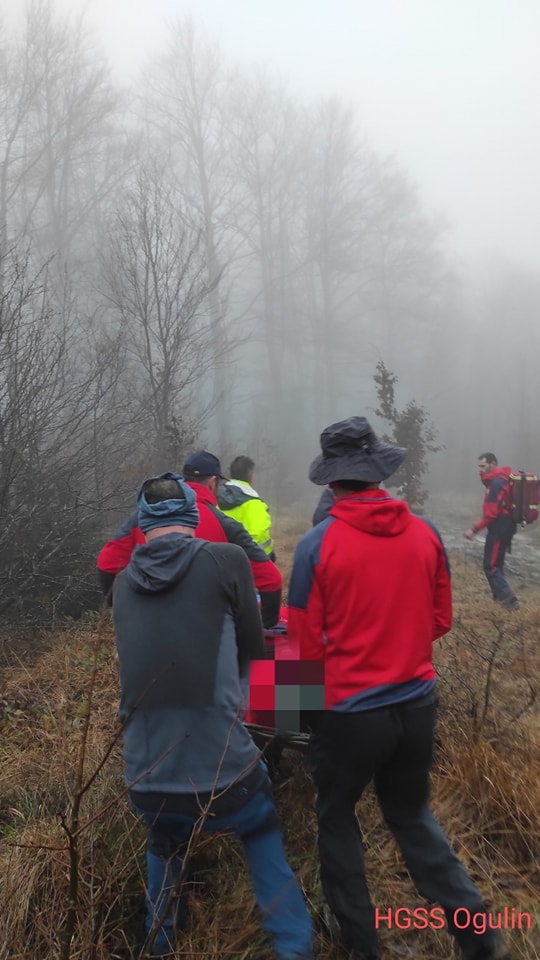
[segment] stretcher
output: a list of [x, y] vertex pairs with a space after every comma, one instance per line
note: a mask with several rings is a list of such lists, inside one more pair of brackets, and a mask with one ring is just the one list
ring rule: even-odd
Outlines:
[[284, 748], [305, 752], [309, 742], [309, 734], [300, 709], [283, 709], [283, 701], [287, 700], [289, 708], [298, 691], [298, 669], [299, 659], [297, 646], [289, 639], [288, 628], [287, 607], [282, 607], [278, 624], [273, 628], [264, 630], [267, 659], [254, 661], [251, 666], [249, 701], [243, 722], [261, 749], [271, 743]]

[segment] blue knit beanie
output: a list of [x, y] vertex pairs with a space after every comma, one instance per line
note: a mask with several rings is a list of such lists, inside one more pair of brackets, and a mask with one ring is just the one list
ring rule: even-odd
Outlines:
[[137, 498], [139, 527], [143, 533], [159, 527], [178, 525], [195, 528], [199, 525], [199, 513], [196, 502], [196, 496], [192, 488], [188, 486], [180, 475], [168, 472], [150, 479], [173, 479], [177, 482], [183, 494], [183, 498], [165, 500], [155, 503], [148, 503], [143, 491], [146, 481], [142, 485]]

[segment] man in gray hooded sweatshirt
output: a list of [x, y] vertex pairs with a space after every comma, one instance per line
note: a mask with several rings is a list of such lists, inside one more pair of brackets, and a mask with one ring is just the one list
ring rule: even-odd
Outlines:
[[117, 576], [112, 594], [121, 686], [120, 719], [124, 726], [125, 778], [132, 804], [147, 823], [147, 947], [152, 957], [173, 954], [177, 934], [186, 920], [186, 882], [189, 878], [189, 844], [194, 831], [237, 833], [243, 844], [256, 898], [278, 960], [312, 960], [312, 925], [301, 891], [284, 855], [282, 836], [267, 775], [256, 746], [243, 724], [244, 698], [241, 679], [247, 676], [251, 659], [265, 656], [262, 628], [249, 561], [240, 547], [227, 543], [211, 543], [192, 536], [199, 519], [194, 491], [177, 474], [167, 473], [144, 482], [138, 497], [139, 524], [147, 543], [136, 548], [126, 569]]

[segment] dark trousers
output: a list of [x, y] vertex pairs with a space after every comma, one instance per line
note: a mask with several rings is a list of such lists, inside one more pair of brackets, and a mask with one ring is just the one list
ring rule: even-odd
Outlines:
[[469, 928], [458, 930], [453, 923], [454, 912], [462, 906], [472, 913], [484, 913], [486, 909], [478, 890], [454, 852], [429, 806], [429, 773], [431, 766], [436, 705], [432, 696], [396, 706], [357, 713], [326, 712], [310, 748], [311, 771], [317, 790], [318, 837], [322, 887], [326, 900], [339, 922], [345, 946], [368, 960], [378, 957], [378, 943], [374, 909], [366, 883], [362, 837], [354, 807], [369, 782], [373, 780], [379, 804], [387, 825], [395, 837], [418, 892], [429, 901], [440, 904], [445, 912], [447, 925], [467, 956], [480, 946], [488, 948], [498, 940], [492, 930], [481, 936]]
[[512, 538], [516, 529], [515, 525], [509, 516], [503, 515], [495, 520], [488, 529], [485, 544], [483, 563], [483, 568], [494, 599], [505, 604], [511, 603], [515, 598], [514, 592], [508, 583], [504, 575], [504, 563], [506, 555], [510, 551]]

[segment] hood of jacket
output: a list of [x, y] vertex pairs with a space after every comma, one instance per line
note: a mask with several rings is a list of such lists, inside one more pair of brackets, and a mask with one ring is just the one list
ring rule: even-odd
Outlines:
[[512, 471], [512, 468], [508, 466], [503, 466], [501, 467], [497, 466], [492, 470], [481, 475], [480, 479], [484, 486], [488, 487], [492, 481], [500, 477], [501, 477], [508, 481], [509, 476]]
[[231, 480], [220, 487], [218, 501], [218, 506], [223, 510], [229, 510], [242, 505], [252, 499], [260, 499], [259, 495], [250, 484], [244, 481], [235, 480]]
[[173, 532], [156, 538], [136, 548], [126, 569], [126, 577], [132, 588], [140, 593], [154, 593], [168, 589], [178, 583], [186, 574], [199, 550], [203, 547], [206, 541], [197, 539], [190, 535]]
[[397, 536], [404, 532], [411, 522], [412, 516], [409, 506], [406, 502], [392, 498], [385, 490], [377, 488], [346, 495], [337, 499], [329, 511], [329, 515], [345, 522], [354, 528], [374, 536], [389, 537]]
[[214, 494], [210, 490], [210, 489], [203, 484], [198, 483], [194, 481], [186, 481], [187, 485], [195, 492], [196, 496], [197, 505], [204, 504], [213, 506], [217, 506], [217, 500]]

